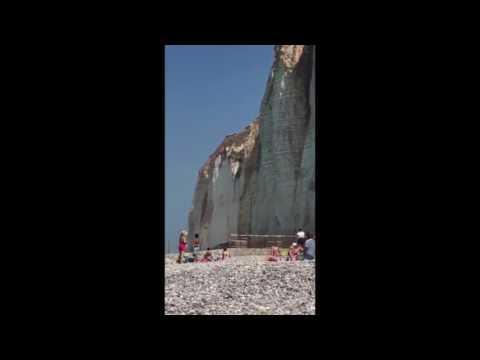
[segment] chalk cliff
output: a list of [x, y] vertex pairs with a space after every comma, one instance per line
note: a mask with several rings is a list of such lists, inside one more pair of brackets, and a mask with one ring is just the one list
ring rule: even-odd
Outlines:
[[200, 234], [204, 247], [208, 246], [213, 247], [227, 241], [230, 233], [269, 234], [294, 234], [299, 227], [309, 231], [315, 231], [315, 51], [313, 46], [301, 45], [276, 45], [274, 49], [274, 60], [268, 80], [258, 118], [239, 133], [227, 136], [199, 171], [197, 183], [193, 198], [193, 207], [189, 214], [189, 240], [196, 233]]

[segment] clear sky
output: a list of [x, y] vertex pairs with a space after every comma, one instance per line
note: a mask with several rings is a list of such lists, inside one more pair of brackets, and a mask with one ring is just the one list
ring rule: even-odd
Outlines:
[[188, 211], [192, 206], [193, 194], [196, 183], [198, 171], [208, 157], [223, 140], [225, 136], [240, 131], [257, 117], [273, 60], [273, 45], [211, 45], [179, 46], [165, 47], [165, 236], [165, 244], [170, 241], [170, 252], [176, 251], [179, 232], [183, 229], [188, 230]]

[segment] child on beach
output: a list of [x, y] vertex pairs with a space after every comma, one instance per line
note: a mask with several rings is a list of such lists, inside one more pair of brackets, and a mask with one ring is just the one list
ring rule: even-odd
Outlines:
[[200, 250], [200, 244], [199, 235], [197, 234], [195, 234], [195, 236], [193, 240], [192, 239], [193, 257], [195, 262], [197, 262], [198, 258], [198, 253]]
[[185, 230], [180, 233], [179, 244], [179, 255], [177, 261], [177, 263], [183, 263], [184, 261], [183, 257], [185, 252], [187, 249], [187, 242], [186, 238], [188, 233]]

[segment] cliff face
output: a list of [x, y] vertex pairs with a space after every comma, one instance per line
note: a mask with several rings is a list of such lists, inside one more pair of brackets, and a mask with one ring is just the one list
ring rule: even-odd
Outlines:
[[315, 231], [315, 56], [313, 46], [293, 45], [277, 45], [274, 50], [274, 60], [261, 106], [259, 117], [240, 133], [227, 136], [199, 171], [198, 180], [193, 199], [193, 208], [189, 214], [189, 239], [198, 232], [203, 242], [203, 247], [212, 247], [228, 241], [229, 233], [271, 234], [294, 234], [299, 227], [309, 231]]

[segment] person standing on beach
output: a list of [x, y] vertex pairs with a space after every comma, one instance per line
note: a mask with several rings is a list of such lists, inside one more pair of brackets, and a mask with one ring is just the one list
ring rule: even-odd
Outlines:
[[183, 256], [185, 252], [187, 249], [187, 242], [186, 238], [188, 234], [185, 230], [180, 233], [179, 244], [179, 256], [177, 262], [178, 263], [183, 263]]
[[194, 261], [197, 261], [198, 253], [200, 250], [200, 244], [199, 235], [197, 234], [195, 234], [193, 241], [192, 239], [193, 255]]

